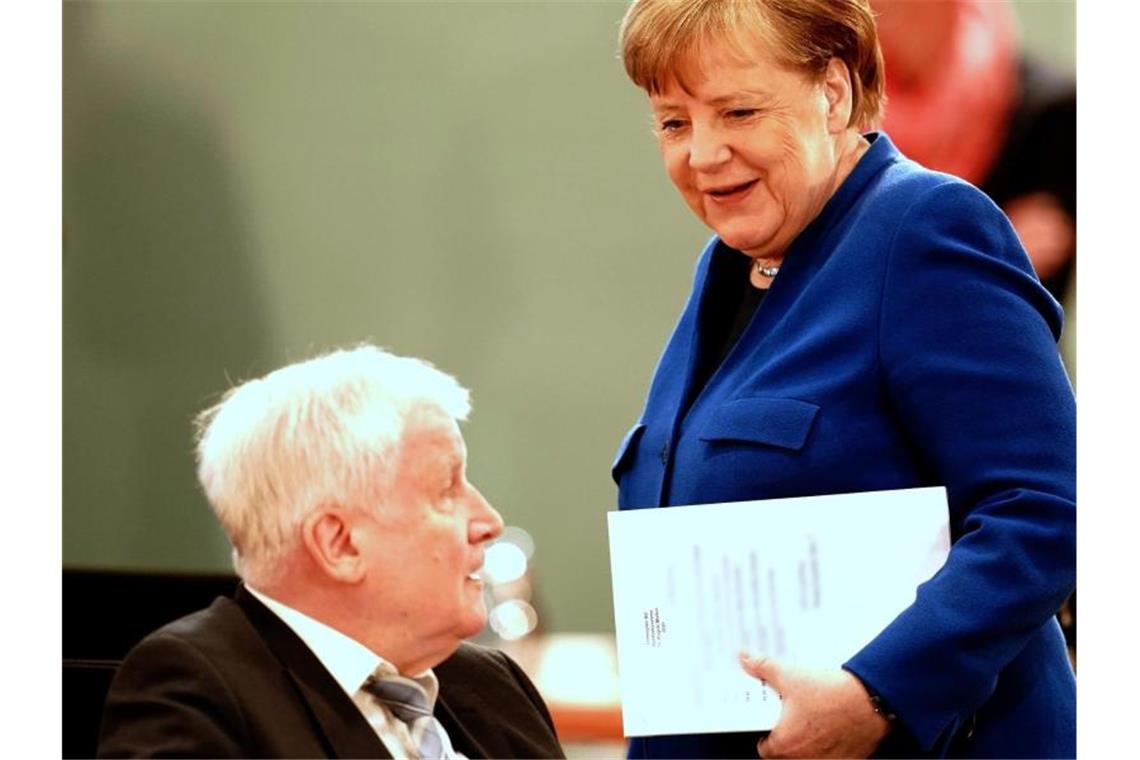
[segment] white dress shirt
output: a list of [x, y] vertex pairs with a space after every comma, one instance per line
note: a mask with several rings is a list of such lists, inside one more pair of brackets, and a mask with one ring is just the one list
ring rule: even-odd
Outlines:
[[[417, 760], [419, 755], [408, 726], [372, 695], [361, 687], [371, 675], [396, 674], [397, 670], [393, 665], [357, 641], [335, 629], [288, 606], [247, 585], [246, 589], [281, 619], [307, 646], [355, 704], [395, 760]], [[422, 673], [411, 677], [426, 692], [429, 709], [433, 709], [438, 695], [438, 679], [429, 668]], [[445, 729], [437, 723], [437, 729], [442, 740], [445, 757], [464, 760], [464, 756], [455, 751]]]

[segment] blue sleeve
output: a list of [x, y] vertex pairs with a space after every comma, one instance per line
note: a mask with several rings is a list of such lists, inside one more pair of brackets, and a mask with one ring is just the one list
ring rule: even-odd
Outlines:
[[889, 252], [880, 318], [880, 359], [893, 409], [923, 466], [948, 490], [953, 544], [946, 565], [918, 590], [915, 602], [845, 665], [894, 709], [904, 727], [928, 750], [974, 712], [995, 689], [999, 673], [1060, 607], [1075, 585], [1075, 400], [1055, 346], [1061, 330], [1061, 309], [1039, 284], [1010, 224], [988, 198], [964, 183], [946, 182], [918, 196], [900, 221]]

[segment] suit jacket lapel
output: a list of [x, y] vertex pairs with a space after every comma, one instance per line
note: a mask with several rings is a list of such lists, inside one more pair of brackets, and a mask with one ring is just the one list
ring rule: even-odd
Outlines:
[[[298, 688], [298, 692], [308, 705], [315, 723], [320, 726], [330, 750], [330, 756], [341, 758], [391, 758], [390, 754], [373, 729], [365, 720], [354, 703], [341, 691], [339, 697], [319, 688], [295, 671], [289, 670], [288, 674]], [[334, 681], [333, 686], [340, 688]]]
[[241, 585], [235, 595], [235, 600], [281, 663], [288, 677], [296, 686], [299, 699], [307, 706], [314, 724], [331, 756], [350, 758], [378, 757], [383, 758], [391, 757], [384, 745], [350, 698], [299, 637], [282, 621]]
[[475, 739], [460, 720], [455, 711], [448, 703], [442, 693], [437, 699], [434, 714], [446, 731], [454, 749], [469, 758], [490, 757], [495, 756], [490, 752]]

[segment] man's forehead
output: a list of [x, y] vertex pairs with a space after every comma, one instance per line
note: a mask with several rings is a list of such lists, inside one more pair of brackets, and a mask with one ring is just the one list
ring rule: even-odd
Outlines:
[[418, 457], [461, 457], [465, 456], [466, 446], [455, 419], [436, 407], [423, 406], [410, 411], [406, 417], [402, 445], [403, 450]]

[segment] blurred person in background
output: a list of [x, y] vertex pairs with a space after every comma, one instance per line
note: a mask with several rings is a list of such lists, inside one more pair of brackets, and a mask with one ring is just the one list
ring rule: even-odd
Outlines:
[[163, 627], [134, 647], [120, 667], [107, 698], [98, 751], [104, 757], [562, 757], [547, 706], [519, 667], [501, 652], [462, 642], [482, 629], [487, 616], [480, 573], [486, 543], [502, 531], [502, 518], [467, 479], [465, 445], [457, 424], [470, 412], [469, 394], [454, 379], [423, 362], [364, 346], [291, 365], [239, 386], [199, 417], [199, 480], [233, 547], [236, 568], [243, 581], [233, 598], [218, 598], [210, 607]]
[[905, 155], [931, 169], [956, 175], [979, 187], [1007, 213], [1045, 287], [1060, 301], [1066, 297], [1075, 269], [1076, 235], [1076, 94], [1074, 81], [1021, 50], [1011, 6], [1002, 0], [873, 0], [886, 69], [887, 106], [882, 126]]
[[[882, 126], [904, 154], [931, 169], [956, 175], [979, 187], [1006, 212], [1045, 287], [1066, 308], [1070, 332], [1075, 319], [1076, 217], [1076, 91], [1074, 80], [1022, 50], [1011, 5], [1004, 0], [872, 0], [887, 73], [885, 92], [888, 99]], [[1076, 591], [1061, 610], [1060, 620], [1074, 659], [1076, 642]], [[1061, 351], [1071, 373], [1076, 371], [1070, 334]]]
[[869, 756], [1070, 757], [1075, 753], [1075, 679], [1055, 615], [1075, 583], [1075, 403], [1056, 345], [1062, 324], [1062, 310], [1040, 283], [1010, 221], [988, 197], [960, 179], [928, 170], [903, 156], [886, 133], [871, 131], [880, 119], [885, 77], [874, 19], [868, 0], [634, 0], [621, 24], [620, 45], [627, 74], [648, 96], [665, 171], [692, 212], [716, 233], [699, 256], [691, 295], [659, 361], [642, 413], [620, 445], [612, 469], [621, 510], [942, 485], [947, 488], [952, 546], [945, 567], [918, 589], [913, 604], [836, 671], [803, 671], [760, 653], [742, 659], [742, 667], [781, 694], [782, 715], [772, 732], [638, 737], [630, 744], [630, 757], [859, 757]]

